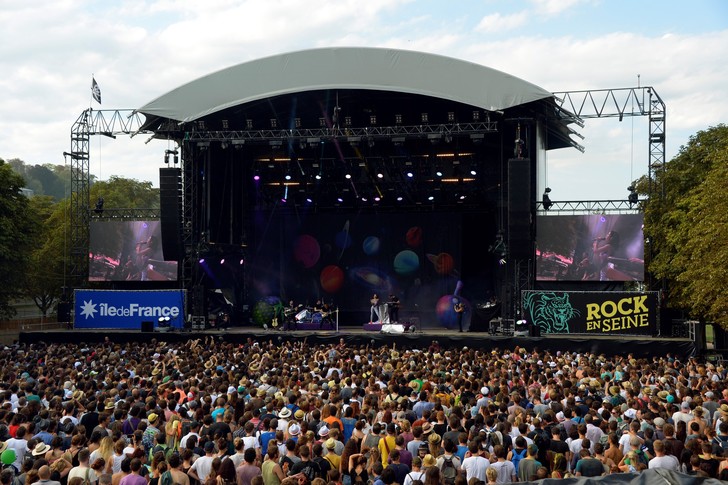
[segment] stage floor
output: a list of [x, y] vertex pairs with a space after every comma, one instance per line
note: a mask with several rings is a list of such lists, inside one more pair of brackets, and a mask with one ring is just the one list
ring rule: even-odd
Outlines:
[[697, 351], [695, 343], [688, 339], [641, 336], [589, 335], [571, 335], [552, 334], [539, 337], [517, 337], [506, 335], [491, 335], [486, 332], [464, 332], [443, 328], [430, 328], [418, 329], [414, 332], [398, 334], [364, 330], [363, 326], [340, 326], [338, 330], [289, 330], [265, 329], [255, 326], [238, 326], [223, 330], [210, 329], [193, 331], [183, 330], [143, 332], [138, 330], [96, 329], [68, 329], [49, 331], [22, 331], [19, 336], [20, 343], [54, 342], [95, 343], [102, 342], [106, 336], [116, 343], [160, 341], [177, 342], [211, 336], [225, 342], [242, 343], [248, 340], [261, 341], [273, 339], [283, 341], [306, 339], [309, 343], [322, 344], [335, 344], [342, 338], [349, 345], [395, 345], [399, 348], [414, 348], [427, 349], [434, 341], [444, 348], [461, 348], [466, 347], [489, 350], [507, 350], [518, 346], [531, 350], [566, 351], [583, 353], [588, 352], [608, 355], [633, 354], [637, 357], [663, 356], [669, 353], [684, 358], [695, 356]]

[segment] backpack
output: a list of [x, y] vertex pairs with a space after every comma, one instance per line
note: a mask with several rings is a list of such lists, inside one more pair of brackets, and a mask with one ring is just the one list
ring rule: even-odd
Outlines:
[[728, 438], [722, 438], [719, 436], [715, 436], [712, 441], [713, 447], [714, 452], [720, 450], [722, 456], [728, 456]]
[[457, 470], [452, 460], [452, 457], [443, 457], [443, 462], [441, 470], [442, 477], [444, 485], [454, 485], [457, 474]]
[[173, 485], [174, 481], [173, 479], [170, 471], [165, 471], [161, 476], [159, 481], [159, 485]]
[[641, 449], [636, 452], [639, 462], [647, 466], [649, 461], [649, 460], [644, 450]]
[[518, 453], [517, 452], [515, 448], [513, 450], [513, 455], [511, 460], [515, 468], [516, 475], [517, 473], [518, 475], [520, 461], [525, 458], [527, 451], [526, 447], [523, 449], [520, 454]]

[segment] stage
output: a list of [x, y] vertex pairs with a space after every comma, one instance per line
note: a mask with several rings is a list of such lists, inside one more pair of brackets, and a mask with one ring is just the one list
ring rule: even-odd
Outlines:
[[505, 335], [491, 335], [486, 332], [464, 332], [443, 328], [427, 328], [400, 334], [364, 330], [363, 326], [339, 326], [338, 330], [291, 330], [265, 329], [253, 326], [237, 326], [224, 330], [181, 330], [143, 332], [139, 330], [91, 329], [73, 329], [49, 331], [24, 331], [19, 334], [20, 342], [26, 344], [42, 342], [51, 343], [81, 342], [92, 344], [102, 342], [106, 336], [116, 343], [160, 341], [177, 342], [211, 336], [225, 342], [242, 343], [248, 340], [261, 341], [273, 339], [278, 341], [305, 340], [312, 344], [335, 344], [342, 338], [349, 345], [370, 345], [379, 346], [396, 344], [397, 348], [413, 348], [426, 349], [435, 341], [444, 349], [461, 349], [465, 347], [488, 350], [499, 349], [512, 349], [517, 346], [531, 350], [566, 351], [582, 353], [590, 352], [604, 355], [632, 354], [636, 357], [664, 356], [668, 354], [684, 359], [697, 355], [696, 343], [687, 338], [667, 338], [643, 336], [622, 336], [608, 335], [600, 336], [567, 334], [552, 334], [539, 337], [517, 337]]

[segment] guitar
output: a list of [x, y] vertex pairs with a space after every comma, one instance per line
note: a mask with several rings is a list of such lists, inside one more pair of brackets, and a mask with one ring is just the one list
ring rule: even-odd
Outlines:
[[277, 316], [274, 316], [271, 324], [273, 328], [275, 328], [279, 325], [278, 324]]
[[454, 305], [454, 311], [457, 313], [462, 313], [464, 310], [464, 306], [462, 303], [458, 303]]

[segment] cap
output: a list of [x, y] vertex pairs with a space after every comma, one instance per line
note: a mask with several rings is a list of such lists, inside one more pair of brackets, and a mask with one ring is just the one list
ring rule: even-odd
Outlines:
[[155, 413], [150, 413], [147, 417], [149, 423], [153, 423], [157, 421], [158, 417], [159, 416]]
[[213, 441], [209, 441], [205, 443], [204, 449], [206, 453], [213, 452], [215, 448], [215, 444]]

